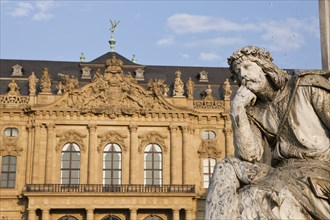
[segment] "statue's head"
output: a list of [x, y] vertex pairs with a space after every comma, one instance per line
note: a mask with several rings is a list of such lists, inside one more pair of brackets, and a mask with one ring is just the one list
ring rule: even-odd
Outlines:
[[261, 48], [254, 46], [247, 46], [240, 49], [235, 52], [228, 58], [228, 62], [230, 70], [237, 80], [236, 70], [236, 66], [242, 62], [242, 61], [246, 61], [246, 60], [254, 62], [260, 66], [265, 74], [270, 79], [274, 86], [278, 89], [282, 87], [286, 81], [288, 76], [286, 72], [287, 71], [285, 71], [281, 69], [273, 63], [273, 59], [270, 53], [267, 51]]

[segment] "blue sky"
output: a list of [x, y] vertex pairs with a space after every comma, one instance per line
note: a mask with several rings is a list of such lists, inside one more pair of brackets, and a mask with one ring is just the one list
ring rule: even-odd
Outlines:
[[135, 53], [138, 63], [149, 65], [206, 66], [227, 67], [226, 58], [241, 46], [252, 45], [261, 47], [270, 51], [276, 64], [283, 68], [302, 69], [321, 69], [321, 61], [318, 4], [318, 0], [289, 1], [285, 0], [281, 1], [187, 1], [56, 1], [33, 1], [1, 0], [1, 45], [0, 58], [6, 59], [79, 61], [80, 52], [84, 52], [87, 61], [92, 60], [109, 51], [110, 25], [109, 19], [120, 21], [114, 34], [116, 41], [115, 51], [130, 59]]

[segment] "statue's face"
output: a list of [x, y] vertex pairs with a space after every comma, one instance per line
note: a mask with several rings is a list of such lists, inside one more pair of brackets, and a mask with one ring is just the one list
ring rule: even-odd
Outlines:
[[261, 91], [265, 88], [267, 81], [265, 74], [260, 66], [256, 63], [248, 60], [245, 60], [240, 63], [235, 65], [235, 74], [240, 84], [247, 87], [250, 91], [255, 92]]

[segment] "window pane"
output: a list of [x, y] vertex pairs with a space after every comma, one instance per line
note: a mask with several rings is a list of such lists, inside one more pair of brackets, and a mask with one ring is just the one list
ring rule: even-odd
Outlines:
[[70, 161], [62, 161], [62, 168], [66, 168], [66, 169], [70, 168]]
[[69, 179], [62, 179], [61, 184], [69, 184]]
[[161, 172], [157, 171], [154, 171], [154, 178], [158, 179], [161, 178]]
[[2, 189], [3, 187], [7, 187], [7, 181], [1, 181], [1, 185]]
[[72, 152], [72, 160], [80, 160], [80, 153], [74, 152]]
[[152, 169], [152, 162], [145, 162], [145, 169]]
[[69, 178], [69, 170], [62, 170], [62, 178], [64, 179], [65, 178]]
[[2, 159], [2, 164], [4, 165], [9, 163], [9, 157], [11, 156], [4, 156]]
[[7, 181], [8, 179], [8, 173], [1, 173], [1, 181]]
[[71, 179], [71, 184], [79, 184], [79, 179]]
[[1, 171], [2, 169], [2, 172], [8, 172], [8, 165], [7, 164], [3, 164], [2, 167]]
[[9, 173], [9, 180], [11, 181], [15, 181], [16, 174], [14, 173]]
[[113, 172], [113, 178], [120, 178], [121, 176], [121, 172], [119, 171], [115, 172]]
[[79, 169], [80, 167], [80, 161], [72, 161], [72, 165], [71, 168], [75, 169]]
[[145, 171], [145, 178], [148, 179], [152, 178], [152, 171]]
[[79, 178], [79, 169], [78, 171], [76, 170], [72, 170], [71, 174], [71, 178]]
[[9, 181], [8, 183], [8, 187], [14, 188], [15, 186], [15, 180], [13, 181]]
[[62, 153], [62, 160], [65, 161], [69, 161], [70, 159], [70, 153], [66, 152]]

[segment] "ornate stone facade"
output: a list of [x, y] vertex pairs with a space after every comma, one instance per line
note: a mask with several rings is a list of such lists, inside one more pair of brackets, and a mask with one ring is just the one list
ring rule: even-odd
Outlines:
[[[187, 70], [183, 68], [178, 73], [170, 72], [162, 78], [151, 75], [166, 69], [150, 70], [145, 66], [124, 62], [118, 54], [110, 53], [103, 62], [87, 63], [77, 63], [76, 72], [71, 67], [61, 67], [65, 63], [57, 65], [63, 69], [53, 69], [45, 63], [40, 66], [24, 67], [30, 74], [16, 80], [22, 92], [8, 93], [8, 89], [0, 94], [0, 133], [0, 164], [3, 168], [0, 191], [0, 207], [1, 219], [29, 219], [56, 220], [69, 216], [73, 219], [102, 220], [112, 215], [113, 219], [143, 220], [151, 216], [164, 220], [171, 219], [180, 220], [203, 219], [205, 198], [207, 189], [203, 187], [211, 174], [205, 164], [209, 160], [219, 161], [226, 156], [233, 155], [232, 139], [228, 117], [230, 100], [225, 100], [215, 91], [221, 91], [221, 84], [212, 86], [212, 99], [197, 96], [208, 88], [198, 84], [199, 71]], [[185, 90], [183, 82], [187, 82], [189, 77], [195, 82]], [[129, 74], [134, 71], [144, 77]], [[88, 71], [80, 77], [82, 69]], [[11, 81], [0, 81], [8, 85]], [[94, 74], [87, 78], [87, 72]], [[218, 75], [219, 71], [214, 71], [214, 76]], [[212, 136], [205, 136], [209, 131]]]

